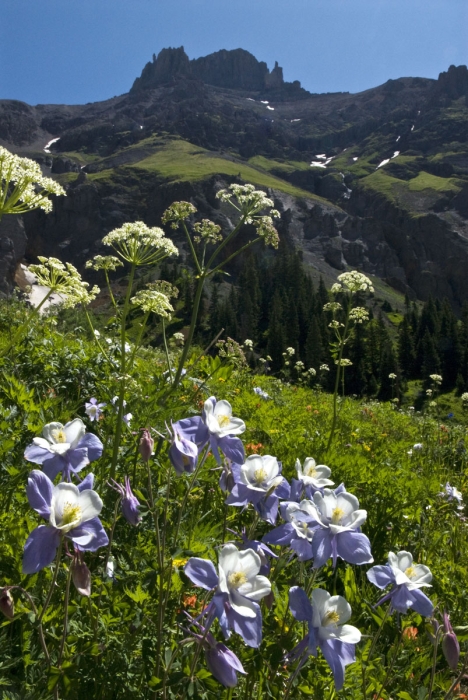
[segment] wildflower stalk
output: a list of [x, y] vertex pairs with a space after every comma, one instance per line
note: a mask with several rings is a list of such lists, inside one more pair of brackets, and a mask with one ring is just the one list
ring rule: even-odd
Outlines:
[[362, 691], [364, 700], [366, 700], [367, 696], [366, 689], [366, 676], [367, 666], [370, 662], [381, 634], [384, 626], [390, 614], [391, 606], [390, 602], [387, 608], [383, 619], [372, 641], [366, 660], [366, 665], [361, 658], [362, 680]]
[[125, 375], [126, 373], [126, 321], [130, 305], [130, 299], [132, 291], [134, 278], [137, 263], [133, 262], [131, 266], [128, 285], [125, 300], [121, 318], [121, 350], [120, 373], [121, 375], [118, 399], [117, 418], [112, 457], [110, 473], [110, 478], [115, 480], [116, 469], [118, 458], [118, 453], [121, 439], [124, 402], [126, 383]]
[[164, 346], [167, 364], [169, 375], [170, 381], [172, 378], [172, 369], [170, 361], [166, 335], [165, 322], [164, 318], [162, 318], [162, 329]]
[[462, 679], [465, 675], [467, 670], [468, 664], [468, 654], [465, 654], [465, 659], [461, 671], [452, 683], [446, 694], [444, 695], [443, 700], [450, 700], [457, 687]]
[[59, 545], [57, 550], [57, 554], [55, 564], [52, 581], [44, 604], [38, 619], [38, 623], [40, 624], [50, 603], [53, 593], [57, 578], [58, 572], [60, 565], [63, 543], [63, 537], [61, 537]]
[[337, 414], [337, 398], [340, 378], [340, 374], [344, 372], [344, 368], [340, 366], [343, 356], [344, 347], [347, 339], [346, 336], [349, 324], [349, 316], [351, 308], [350, 302], [347, 307], [344, 329], [343, 333], [340, 339], [340, 345], [337, 363], [337, 369], [334, 388], [333, 399], [333, 416], [331, 429], [325, 453], [327, 453], [331, 446], [333, 439], [336, 426]]
[[64, 603], [64, 611], [63, 630], [57, 663], [57, 667], [60, 668], [62, 660], [66, 639], [67, 635], [68, 619], [68, 608], [69, 604], [70, 588], [72, 576], [72, 568], [70, 565], [68, 574], [65, 594]]
[[28, 600], [36, 619], [38, 619], [38, 630], [39, 638], [44, 655], [49, 668], [51, 664], [50, 656], [46, 642], [42, 625], [42, 623], [39, 619], [38, 612], [37, 608], [31, 596], [25, 589], [17, 585], [15, 585], [8, 588], [8, 590], [17, 590], [21, 593], [25, 595]]
[[436, 632], [433, 644], [434, 645], [433, 654], [431, 673], [429, 686], [428, 693], [428, 700], [432, 700], [433, 688], [435, 679], [435, 675], [437, 660], [437, 655], [438, 647], [440, 636], [444, 628], [439, 627]]

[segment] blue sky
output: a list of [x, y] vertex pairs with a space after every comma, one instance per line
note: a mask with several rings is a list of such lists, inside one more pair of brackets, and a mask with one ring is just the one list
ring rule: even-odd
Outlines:
[[468, 64], [468, 0], [0, 0], [0, 99], [18, 99], [31, 103], [81, 103], [97, 101], [127, 92], [145, 64], [165, 46], [183, 46], [191, 59], [222, 49], [245, 48], [272, 68], [276, 59], [283, 68], [285, 80], [300, 80], [303, 86], [313, 92], [343, 91], [358, 92], [381, 84], [390, 78], [413, 76], [435, 78], [451, 64]]

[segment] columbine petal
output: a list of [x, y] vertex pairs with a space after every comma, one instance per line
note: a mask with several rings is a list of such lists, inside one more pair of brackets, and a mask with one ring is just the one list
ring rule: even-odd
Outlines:
[[423, 616], [428, 617], [432, 616], [434, 607], [430, 599], [429, 599], [420, 589], [408, 591], [412, 599], [411, 607], [418, 613]]
[[211, 561], [202, 559], [201, 558], [191, 557], [183, 569], [185, 573], [194, 584], [207, 590], [211, 590], [218, 586], [219, 580], [214, 566]]
[[53, 562], [60, 540], [60, 535], [56, 529], [42, 525], [33, 530], [28, 537], [24, 549], [22, 570], [24, 574], [32, 574], [36, 573]]
[[367, 577], [369, 581], [375, 585], [380, 589], [384, 589], [390, 584], [395, 584], [395, 576], [390, 566], [384, 565], [376, 565], [367, 571]]
[[79, 504], [81, 511], [81, 521], [82, 523], [99, 515], [103, 506], [102, 500], [96, 492], [92, 490], [85, 490], [79, 494]]
[[101, 441], [97, 436], [92, 433], [85, 433], [81, 438], [76, 446], [76, 447], [81, 448], [87, 448], [89, 461], [91, 462], [96, 460], [100, 458], [102, 454], [103, 450], [103, 445]]
[[69, 443], [71, 448], [75, 448], [86, 433], [86, 428], [83, 422], [80, 418], [76, 418], [66, 424], [63, 428], [66, 438], [66, 442]]
[[235, 589], [230, 589], [230, 602], [232, 609], [242, 617], [252, 618], [256, 617], [257, 612], [257, 608], [254, 602], [242, 595]]
[[292, 615], [300, 622], [312, 622], [312, 606], [308, 597], [304, 590], [297, 586], [295, 586], [289, 589], [289, 605]]
[[109, 541], [107, 534], [105, 531], [99, 518], [95, 517], [70, 531], [67, 536], [80, 547], [80, 549], [93, 552], [100, 548], [108, 545]]
[[353, 564], [360, 565], [374, 561], [371, 553], [370, 542], [366, 535], [353, 531], [343, 532], [336, 536], [336, 545], [337, 553], [343, 560]]
[[50, 508], [54, 486], [50, 479], [42, 472], [38, 470], [33, 470], [29, 475], [26, 490], [29, 503], [35, 511], [48, 520], [50, 515]]

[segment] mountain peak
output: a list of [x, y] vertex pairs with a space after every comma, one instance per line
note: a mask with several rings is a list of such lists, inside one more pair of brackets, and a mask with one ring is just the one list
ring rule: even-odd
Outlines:
[[216, 87], [257, 91], [282, 89], [285, 85], [300, 91], [300, 82], [284, 83], [283, 70], [276, 61], [274, 68], [270, 71], [265, 62], [259, 61], [249, 52], [243, 49], [226, 50], [224, 49], [200, 58], [190, 60], [183, 47], [162, 49], [158, 56], [153, 55], [153, 61], [146, 64], [140, 77], [136, 79], [131, 89], [132, 93], [172, 83], [181, 78], [191, 78]]

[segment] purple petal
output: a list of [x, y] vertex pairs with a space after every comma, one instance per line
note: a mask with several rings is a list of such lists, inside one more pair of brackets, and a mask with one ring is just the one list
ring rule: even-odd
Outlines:
[[307, 540], [299, 538], [291, 541], [290, 546], [296, 553], [298, 557], [299, 561], [307, 561], [313, 558], [313, 551], [311, 543]]
[[207, 666], [213, 675], [220, 683], [226, 687], [235, 687], [237, 684], [237, 671], [245, 673], [242, 665], [236, 655], [232, 652], [223, 644], [220, 643], [205, 652]]
[[230, 608], [226, 613], [230, 628], [243, 638], [245, 644], [256, 649], [261, 644], [262, 638], [262, 618], [260, 608], [255, 602], [253, 605], [256, 610], [257, 614], [255, 618], [247, 618], [240, 615]]
[[368, 580], [380, 589], [384, 589], [390, 584], [395, 584], [395, 576], [390, 566], [384, 565], [376, 565], [367, 571], [367, 576]]
[[24, 454], [24, 458], [29, 461], [38, 464], [42, 465], [45, 461], [51, 457], [51, 452], [43, 447], [39, 446], [32, 442], [25, 450]]
[[94, 481], [94, 474], [90, 472], [77, 486], [79, 491], [81, 492], [85, 490], [91, 490], [93, 489]]
[[278, 497], [274, 494], [273, 494], [266, 499], [259, 500], [255, 505], [256, 509], [260, 515], [260, 517], [268, 522], [273, 525], [275, 524], [277, 516], [279, 503]]
[[366, 535], [353, 531], [345, 531], [336, 535], [337, 554], [344, 560], [353, 564], [360, 565], [372, 562], [373, 560], [370, 547], [370, 542]]
[[64, 457], [60, 455], [55, 455], [47, 460], [43, 462], [43, 472], [48, 476], [51, 481], [53, 481], [59, 473], [65, 472], [67, 471], [68, 463]]
[[90, 462], [94, 461], [101, 457], [103, 450], [103, 445], [101, 441], [97, 436], [92, 433], [85, 433], [77, 445], [77, 449], [82, 448], [87, 448], [88, 452], [88, 457]]
[[217, 587], [219, 580], [212, 562], [201, 558], [191, 557], [184, 567], [185, 573], [195, 585], [199, 586], [207, 590], [211, 590]]
[[231, 492], [227, 498], [225, 502], [228, 505], [239, 506], [243, 506], [249, 503], [250, 490], [245, 485], [241, 484], [235, 484]]
[[50, 515], [50, 507], [53, 491], [53, 485], [50, 479], [41, 471], [37, 470], [32, 470], [29, 475], [26, 490], [29, 503], [33, 509], [43, 517], [48, 520]]
[[275, 494], [278, 498], [285, 499], [290, 499], [290, 486], [286, 479], [283, 478], [283, 480], [275, 490]]
[[289, 605], [292, 615], [300, 622], [312, 622], [312, 606], [308, 596], [303, 589], [297, 586], [295, 586], [289, 589]]
[[194, 416], [194, 417], [183, 419], [174, 423], [173, 427], [184, 437], [192, 441], [200, 448], [207, 444], [209, 437], [209, 433], [208, 429], [202, 420], [200, 416]]
[[30, 534], [25, 544], [22, 569], [24, 574], [32, 574], [36, 573], [53, 562], [60, 542], [60, 535], [57, 529], [45, 525], [41, 525], [34, 529]]
[[74, 473], [78, 473], [80, 471], [86, 466], [88, 465], [90, 461], [87, 448], [85, 447], [79, 447], [72, 449], [68, 450], [65, 456], [71, 469]]
[[289, 497], [291, 501], [299, 503], [302, 498], [302, 494], [304, 486], [303, 482], [297, 479], [292, 478], [290, 488], [290, 497]]
[[415, 590], [409, 591], [409, 593], [413, 600], [412, 601], [411, 606], [415, 611], [421, 615], [426, 617], [430, 617], [433, 613], [433, 605], [430, 599], [419, 589], [413, 589]]
[[242, 441], [238, 437], [228, 435], [223, 437], [218, 440], [218, 446], [226, 457], [236, 464], [243, 464], [245, 461], [245, 453]]
[[108, 545], [109, 541], [106, 533], [99, 518], [95, 517], [85, 522], [80, 526], [71, 530], [67, 535], [79, 548], [81, 550], [94, 552], [101, 547]]
[[324, 529], [320, 528], [315, 531], [312, 543], [314, 558], [314, 568], [318, 568], [324, 565], [332, 555], [332, 536], [328, 529]]
[[407, 587], [403, 584], [396, 587], [396, 589], [391, 593], [391, 597], [392, 607], [399, 612], [406, 613], [407, 609], [412, 606], [413, 602], [412, 591], [409, 591]]
[[336, 690], [341, 690], [344, 683], [345, 666], [355, 661], [355, 645], [342, 642], [338, 640], [321, 640], [319, 644], [325, 658], [332, 671]]
[[294, 527], [290, 523], [286, 523], [273, 529], [262, 538], [264, 543], [265, 542], [269, 544], [280, 545], [285, 545], [289, 544], [296, 533]]

